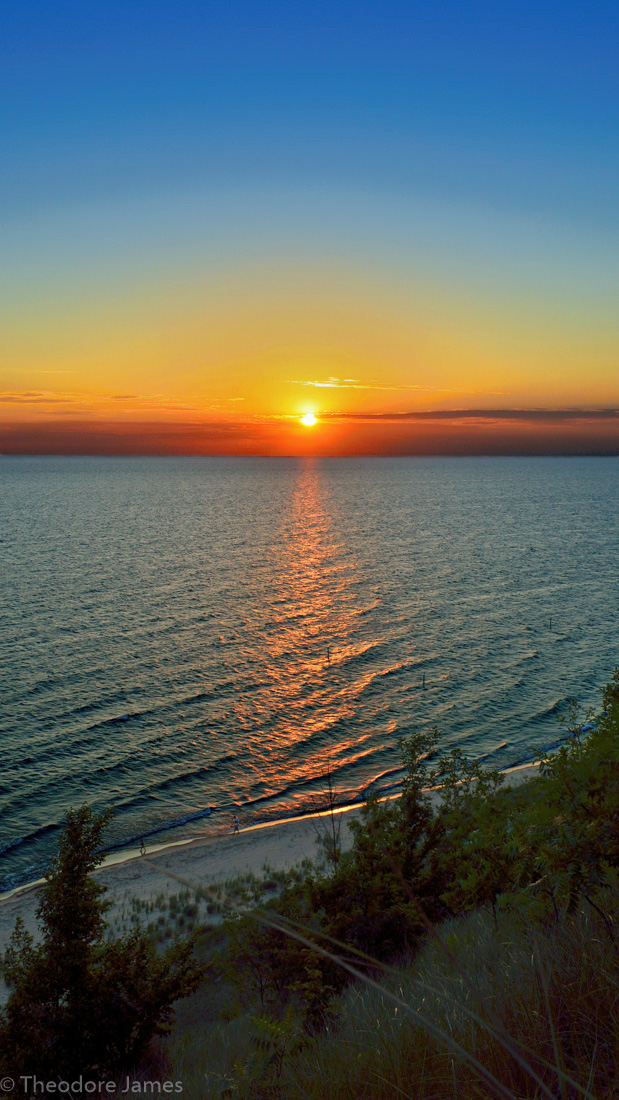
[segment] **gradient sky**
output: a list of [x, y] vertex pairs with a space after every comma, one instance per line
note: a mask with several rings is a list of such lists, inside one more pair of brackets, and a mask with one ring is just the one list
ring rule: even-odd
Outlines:
[[[616, 3], [336, 2], [197, 3], [130, 0], [22, 1], [3, 4], [0, 40], [1, 220], [0, 452], [9, 453], [231, 453], [235, 454], [618, 453], [619, 249], [619, 8]], [[301, 427], [299, 417], [310, 408], [319, 416], [316, 427]]]

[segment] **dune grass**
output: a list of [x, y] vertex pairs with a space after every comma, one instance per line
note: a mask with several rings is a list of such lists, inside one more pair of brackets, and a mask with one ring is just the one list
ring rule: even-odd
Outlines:
[[258, 1005], [235, 1016], [233, 992], [222, 982], [207, 982], [182, 1009], [168, 1052], [171, 1076], [183, 1081], [185, 1095], [192, 1097], [263, 1097], [370, 1100], [402, 1095], [424, 1100], [498, 1096], [513, 1100], [541, 1097], [611, 1099], [616, 1081], [615, 1047], [619, 1021], [616, 951], [599, 916], [586, 905], [553, 927], [524, 930], [506, 919], [497, 930], [490, 912], [478, 912], [449, 922], [440, 930], [444, 946], [428, 942], [413, 963], [406, 961], [372, 984], [367, 978], [348, 987], [333, 1004], [332, 1020], [317, 1034], [306, 1034], [292, 1015], [278, 1027], [260, 1018]]
[[[610, 1097], [615, 1079], [614, 1046], [619, 1024], [615, 952], [597, 915], [582, 910], [555, 927], [510, 937], [508, 929], [496, 931], [490, 913], [477, 913], [449, 924], [442, 932], [457, 965], [434, 943], [427, 945], [414, 964], [391, 978], [388, 984], [409, 1007], [406, 1013], [380, 992], [357, 983], [341, 997], [338, 1023], [288, 1066], [282, 1095], [316, 1097], [386, 1097], [401, 1094], [418, 1097], [533, 1097], [545, 1095], [522, 1062], [530, 1063], [552, 1096]], [[481, 1079], [471, 1061], [453, 1052], [457, 1042], [495, 1077], [502, 1091]], [[426, 1026], [415, 1018], [423, 1014], [443, 1033], [442, 1041], [429, 1034]], [[473, 988], [462, 979], [463, 972], [471, 977]], [[513, 1041], [508, 1048], [505, 1035]]]

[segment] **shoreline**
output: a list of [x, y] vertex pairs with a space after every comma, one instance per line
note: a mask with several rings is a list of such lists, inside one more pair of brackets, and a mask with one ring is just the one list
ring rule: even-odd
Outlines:
[[[134, 899], [149, 901], [156, 896], [177, 894], [182, 887], [215, 885], [245, 874], [260, 876], [269, 872], [288, 870], [305, 860], [315, 860], [317, 855], [317, 821], [331, 814], [328, 809], [313, 814], [251, 825], [236, 834], [229, 831], [208, 836], [200, 836], [153, 847], [143, 855], [136, 849], [114, 853], [92, 873], [105, 876], [111, 923], [120, 910]], [[36, 910], [39, 890], [45, 879], [14, 888], [0, 897], [0, 950], [4, 950], [18, 917], [22, 918], [27, 931], [37, 934]], [[334, 813], [341, 818], [341, 842], [344, 849], [350, 846], [353, 837], [348, 824], [359, 816], [363, 802], [334, 808]], [[539, 765], [531, 762], [503, 772], [507, 786], [518, 785], [536, 773]], [[398, 791], [379, 800], [384, 801], [401, 797]], [[440, 799], [440, 788], [434, 788], [434, 798]]]
[[[199, 845], [207, 845], [234, 835], [243, 836], [266, 830], [278, 829], [286, 825], [303, 822], [311, 822], [330, 815], [342, 815], [359, 811], [367, 803], [364, 799], [323, 810], [304, 813], [289, 817], [253, 823], [243, 828], [238, 834], [234, 834], [228, 829], [173, 841], [146, 846], [145, 856], [149, 857], [178, 848]], [[108, 852], [103, 861], [92, 873], [99, 874], [110, 868], [122, 866], [135, 860], [140, 860], [144, 858], [139, 848], [131, 847], [122, 847]], [[0, 892], [0, 907], [11, 899], [39, 889], [46, 879], [41, 877], [31, 881], [20, 884], [5, 892]], [[515, 765], [502, 772], [508, 785], [513, 785], [507, 778], [530, 769], [536, 769], [540, 766], [535, 761]], [[379, 802], [400, 798], [401, 789], [391, 793], [385, 793], [378, 798]], [[432, 790], [440, 791], [440, 786]]]
[[[244, 835], [268, 829], [276, 829], [282, 826], [298, 822], [315, 820], [333, 813], [338, 815], [359, 809], [364, 805], [364, 801], [356, 801], [329, 809], [299, 814], [295, 816], [253, 823], [242, 828], [238, 834], [233, 834], [228, 827], [215, 832], [154, 845], [146, 847], [144, 855], [151, 857], [155, 854], [184, 846], [206, 844], [234, 835]], [[144, 857], [140, 848], [126, 846], [107, 853], [103, 861], [92, 873], [97, 874], [111, 867], [117, 867]], [[0, 906], [12, 898], [38, 888], [46, 882], [44, 876], [16, 886], [7, 891], [0, 892]], [[382, 797], [379, 801], [399, 797], [399, 792]]]

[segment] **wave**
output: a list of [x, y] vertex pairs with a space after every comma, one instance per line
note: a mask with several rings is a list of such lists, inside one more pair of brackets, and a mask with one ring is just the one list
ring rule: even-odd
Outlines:
[[530, 725], [538, 725], [546, 723], [551, 718], [558, 717], [565, 709], [569, 701], [565, 696], [554, 700], [551, 704], [528, 716], [526, 720]]
[[148, 784], [133, 793], [129, 798], [115, 803], [115, 808], [127, 810], [132, 807], [143, 804], [147, 800], [155, 798], [162, 793], [173, 789], [178, 785], [182, 786], [202, 776], [206, 776], [210, 773], [215, 774], [223, 767], [229, 763], [238, 760], [237, 753], [230, 753], [209, 764], [187, 770], [183, 772], [168, 776], [154, 784]]
[[503, 751], [507, 746], [507, 741], [503, 741], [502, 743], [496, 746], [485, 753], [476, 757], [476, 762], [478, 763], [494, 755], [499, 752]]
[[402, 779], [393, 782], [389, 784], [385, 784], [381, 782], [390, 777], [400, 774], [405, 770], [401, 764], [393, 768], [387, 769], [376, 776], [365, 786], [361, 792], [361, 797], [365, 799], [371, 794], [374, 796], [384, 790], [391, 790], [402, 785]]
[[40, 827], [25, 835], [17, 838], [0, 848], [0, 856], [6, 855], [19, 847], [26, 845], [31, 844], [60, 830], [61, 826], [57, 823], [52, 823]]
[[98, 850], [99, 853], [115, 851], [129, 846], [146, 838], [181, 827], [190, 823], [210, 817], [215, 811], [215, 807], [210, 807], [188, 814], [164, 824], [146, 829], [139, 833], [132, 836], [126, 837], [121, 840], [106, 846]]

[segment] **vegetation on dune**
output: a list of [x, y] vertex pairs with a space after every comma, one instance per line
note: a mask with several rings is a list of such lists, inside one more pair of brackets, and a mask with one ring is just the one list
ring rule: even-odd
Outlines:
[[0, 1069], [15, 1078], [32, 1073], [44, 1079], [70, 1078], [81, 1073], [112, 1074], [135, 1061], [156, 1032], [161, 1031], [169, 1019], [173, 1002], [197, 987], [200, 972], [189, 941], [176, 944], [160, 955], [149, 937], [138, 928], [117, 939], [106, 940], [104, 888], [90, 876], [103, 857], [99, 853], [108, 814], [95, 814], [87, 805], [68, 813], [58, 852], [41, 893], [37, 912], [43, 939], [36, 945], [19, 920], [3, 959], [3, 975], [11, 992], [5, 1012], [0, 1017]]
[[[22, 1063], [33, 1018], [42, 1023], [37, 1056], [44, 1066], [52, 1048], [73, 1068], [106, 1065], [112, 1071], [136, 1058], [167, 1018], [172, 1000], [194, 988], [196, 993], [176, 1006], [176, 1024], [163, 1054], [167, 1077], [183, 1081], [184, 1094], [191, 1097], [286, 1098], [378, 1098], [402, 1095], [435, 1100], [454, 1097], [611, 1098], [616, 1078], [614, 1055], [617, 1027], [617, 837], [612, 825], [619, 800], [619, 671], [603, 694], [603, 708], [592, 731], [583, 735], [581, 718], [574, 718], [565, 744], [542, 762], [538, 776], [518, 788], [507, 790], [500, 774], [469, 762], [457, 751], [437, 759], [438, 731], [411, 735], [401, 742], [406, 778], [399, 800], [369, 801], [352, 827], [353, 846], [342, 852], [333, 816], [323, 818], [322, 863], [256, 880], [251, 878], [162, 899], [146, 933], [137, 927], [119, 940], [105, 943], [102, 892], [89, 876], [103, 823], [85, 808], [72, 816], [39, 909], [45, 940], [37, 948], [18, 927], [3, 965], [13, 993], [0, 1027], [7, 1073], [15, 1070], [5, 1050]], [[79, 902], [75, 910], [67, 903], [67, 886]], [[196, 957], [207, 977], [198, 986]], [[427, 789], [441, 785], [438, 805]], [[190, 929], [195, 961], [189, 941], [177, 939]]]
[[[605, 690], [597, 727], [585, 736], [575, 716], [563, 747], [542, 761], [538, 777], [509, 790], [500, 774], [467, 762], [459, 751], [436, 760], [437, 732], [405, 738], [401, 746], [407, 773], [401, 799], [368, 803], [352, 828], [354, 845], [344, 853], [333, 843], [334, 833], [326, 820], [321, 866], [311, 868], [260, 909], [232, 913], [207, 954], [220, 983], [216, 1008], [189, 1001], [171, 1048], [175, 1073], [184, 1074], [195, 1095], [253, 1097], [489, 1097], [611, 1097], [616, 1077], [614, 1046], [617, 1030], [616, 936], [617, 850], [614, 814], [619, 803], [619, 672]], [[428, 788], [441, 785], [442, 800], [434, 807]]]

